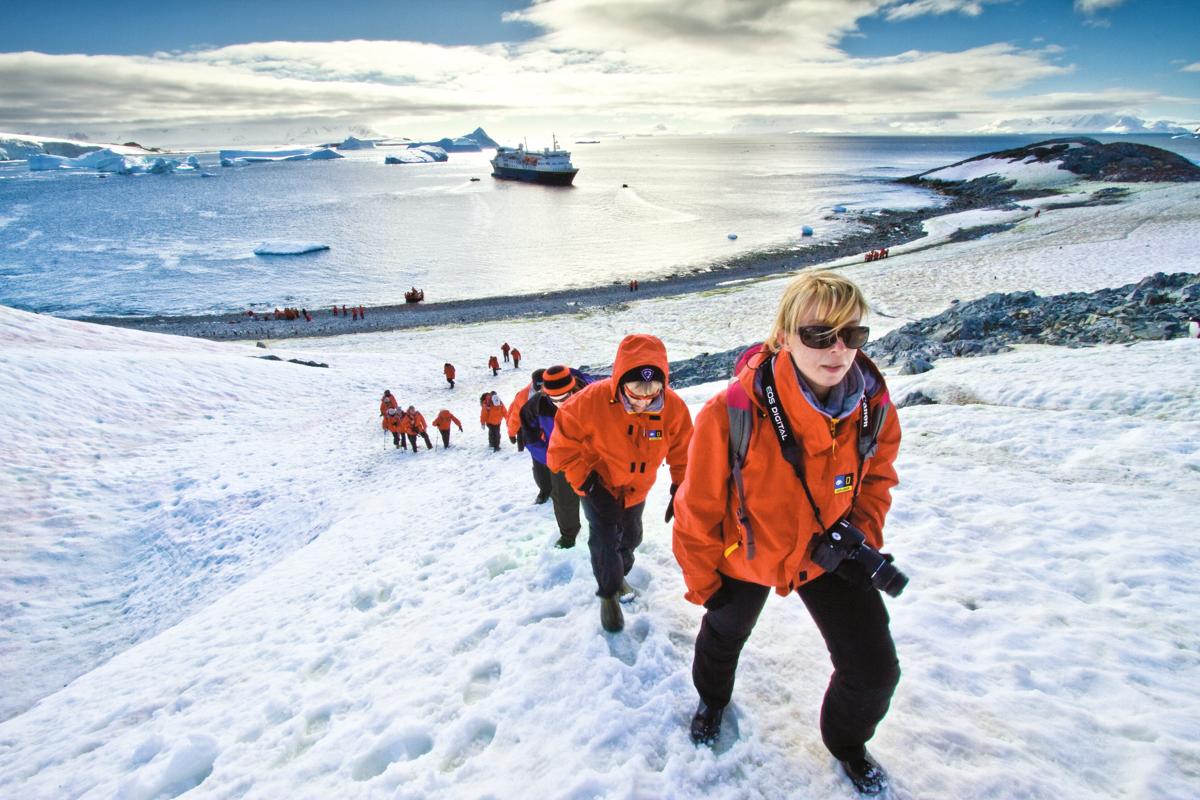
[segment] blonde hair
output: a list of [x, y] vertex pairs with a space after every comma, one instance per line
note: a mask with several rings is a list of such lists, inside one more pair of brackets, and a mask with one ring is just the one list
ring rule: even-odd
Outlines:
[[869, 313], [869, 306], [860, 288], [847, 278], [828, 270], [804, 272], [788, 284], [780, 301], [773, 325], [765, 344], [773, 352], [778, 352], [781, 348], [784, 337], [798, 328], [803, 318], [811, 313], [822, 323], [840, 329], [852, 323], [864, 321]]

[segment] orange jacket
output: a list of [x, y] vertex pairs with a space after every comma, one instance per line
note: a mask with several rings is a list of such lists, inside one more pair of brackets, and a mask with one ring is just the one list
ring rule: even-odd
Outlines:
[[443, 431], [448, 431], [452, 423], [458, 426], [459, 430], [462, 431], [462, 423], [447, 409], [441, 409], [432, 424], [436, 429]]
[[516, 437], [521, 426], [520, 412], [522, 408], [527, 401], [532, 390], [532, 382], [517, 392], [510, 404], [506, 419], [507, 427], [507, 436], [512, 437]]
[[[708, 401], [697, 417], [687, 474], [674, 499], [673, 551], [683, 571], [689, 601], [702, 605], [720, 586], [719, 572], [744, 581], [775, 587], [781, 596], [823, 573], [809, 558], [811, 539], [822, 532], [797, 476], [783, 456], [770, 420], [756, 414], [742, 472], [747, 508], [755, 543], [755, 559], [745, 559], [744, 535], [737, 518], [738, 493], [732, 484], [729, 454], [729, 424], [726, 389]], [[825, 525], [831, 525], [846, 514], [876, 548], [881, 547], [884, 520], [891, 503], [891, 488], [899, 481], [893, 464], [899, 448], [900, 428], [894, 406], [887, 411], [874, 454], [863, 463], [857, 501], [852, 490], [835, 492], [835, 477], [859, 473], [858, 424], [860, 409], [835, 422], [815, 408], [805, 397], [790, 357], [776, 358], [774, 374], [781, 402], [796, 437], [802, 442], [807, 482]], [[866, 378], [866, 392], [874, 414], [888, 395], [884, 380], [868, 357], [860, 353], [856, 362]], [[737, 376], [756, 408], [764, 407], [754, 392], [755, 369], [770, 354], [759, 352]]]
[[662, 409], [656, 412], [629, 413], [619, 395], [619, 377], [629, 370], [642, 365], [657, 365], [669, 379], [669, 370], [665, 345], [654, 336], [633, 333], [623, 339], [616, 354], [612, 377], [590, 384], [559, 408], [547, 453], [547, 464], [553, 472], [563, 472], [571, 486], [578, 488], [594, 470], [604, 487], [629, 508], [644, 501], [657, 476], [658, 466], [665, 460], [669, 463], [672, 484], [684, 480], [692, 423], [687, 405], [671, 390], [665, 387]]
[[497, 357], [493, 355], [489, 357], [488, 364], [488, 368], [493, 369], [499, 369], [500, 367], [499, 362]]
[[398, 403], [393, 395], [390, 395], [381, 400], [380, 407], [380, 416], [386, 416], [386, 411], [390, 408], [398, 408]]
[[383, 425], [384, 429], [394, 433], [402, 434], [406, 433], [403, 414], [397, 413], [397, 415], [384, 417]]
[[446, 363], [444, 366], [444, 374], [446, 378], [450, 380], [454, 380], [456, 375], [456, 370], [452, 364]]
[[406, 412], [404, 416], [405, 418], [409, 433], [419, 434], [423, 432], [427, 429], [427, 424], [425, 419], [420, 412], [415, 411], [411, 413]]
[[502, 402], [493, 405], [491, 402], [486, 402], [481, 409], [480, 420], [482, 424], [499, 425], [505, 422], [507, 414], [507, 410], [505, 406]]
[[521, 357], [521, 354], [518, 348], [513, 347], [511, 351], [511, 356], [514, 361], [519, 361]]

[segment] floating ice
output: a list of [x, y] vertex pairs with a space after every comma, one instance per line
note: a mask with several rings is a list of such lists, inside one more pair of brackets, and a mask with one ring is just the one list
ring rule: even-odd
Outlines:
[[253, 251], [257, 255], [297, 255], [331, 249], [328, 244], [313, 242], [299, 242], [272, 240], [263, 242]]
[[807, 237], [812, 236], [814, 232], [811, 226], [806, 225], [802, 227], [802, 236]]
[[311, 160], [327, 160], [345, 158], [341, 154], [330, 148], [319, 148], [315, 150], [306, 148], [300, 149], [265, 151], [239, 150], [223, 150], [219, 151], [220, 162], [222, 166], [242, 166], [252, 163]]
[[385, 157], [385, 164], [403, 164], [420, 163], [443, 162], [448, 160], [448, 155], [444, 149], [431, 145], [421, 145], [401, 150]]

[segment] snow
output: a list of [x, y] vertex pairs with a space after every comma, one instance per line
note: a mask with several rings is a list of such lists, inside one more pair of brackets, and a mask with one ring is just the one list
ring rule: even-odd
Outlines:
[[385, 157], [385, 164], [405, 164], [422, 163], [443, 162], [448, 160], [448, 153], [440, 147], [432, 145], [419, 145], [395, 151]]
[[990, 175], [995, 175], [1016, 181], [1015, 188], [1041, 188], [1065, 185], [1076, 181], [1078, 177], [1069, 171], [1061, 169], [1061, 161], [1038, 162], [1034, 156], [1021, 160], [1012, 160], [1000, 158], [987, 158], [968, 161], [961, 164], [934, 171], [921, 176], [922, 180], [947, 182], [968, 181]]
[[328, 244], [317, 242], [298, 242], [277, 240], [263, 241], [253, 252], [257, 255], [298, 255], [331, 249]]
[[[0, 391], [4, 394], [0, 598], [0, 797], [49, 797], [493, 797], [750, 798], [855, 796], [820, 743], [817, 716], [830, 664], [800, 601], [772, 596], [745, 651], [723, 737], [713, 750], [692, 746], [684, 729], [695, 704], [689, 665], [701, 611], [686, 603], [662, 513], [668, 497], [665, 470], [650, 496], [625, 633], [601, 632], [586, 546], [559, 552], [551, 509], [534, 505], [528, 458], [510, 447], [491, 455], [475, 422], [478, 394], [494, 387], [507, 401], [528, 379], [525, 368], [493, 376], [483, 365], [502, 340], [519, 345], [529, 369], [553, 362], [606, 365], [624, 332], [657, 332], [677, 359], [762, 337], [785, 279], [740, 282], [703, 295], [648, 300], [573, 316], [291, 342], [265, 350], [100, 327], [0, 308]], [[995, 357], [939, 361], [929, 374], [888, 378], [894, 398], [919, 389], [940, 403], [899, 410], [905, 431], [887, 546], [913, 581], [889, 606], [905, 677], [871, 748], [895, 776], [897, 798], [1186, 798], [1199, 794], [1200, 570], [1187, 528], [1200, 512], [1200, 340], [1179, 340], [1075, 350], [1029, 346]], [[977, 225], [992, 213], [1014, 213], [1015, 229], [958, 245], [893, 247], [889, 260], [845, 267], [873, 300], [873, 335], [992, 290], [1064, 291], [1119, 285], [1156, 271], [1199, 270], [1200, 196], [1190, 186], [1142, 187], [1120, 206], [959, 214], [942, 228]], [[397, 452], [378, 426], [377, 399], [385, 386], [427, 415], [448, 406], [467, 426], [446, 451]], [[266, 352], [329, 363], [328, 370], [255, 358]], [[682, 390], [694, 413], [720, 385]], [[440, 375], [444, 360], [458, 365], [459, 385], [451, 392]]]
[[222, 166], [243, 166], [247, 164], [284, 161], [319, 160], [331, 160], [345, 158], [333, 148], [313, 148], [274, 150], [219, 150], [219, 159]]
[[41, 171], [65, 169], [88, 169], [103, 173], [109, 173], [126, 175], [137, 174], [167, 174], [196, 171], [201, 168], [196, 155], [190, 155], [182, 160], [173, 158], [128, 156], [108, 148], [98, 150], [93, 150], [73, 158], [45, 154], [31, 155], [28, 159], [28, 168], [32, 171]]
[[346, 150], [355, 150], [374, 149], [376, 145], [373, 140], [365, 140], [357, 138], [353, 136], [349, 136], [341, 143], [335, 146], [339, 149]]

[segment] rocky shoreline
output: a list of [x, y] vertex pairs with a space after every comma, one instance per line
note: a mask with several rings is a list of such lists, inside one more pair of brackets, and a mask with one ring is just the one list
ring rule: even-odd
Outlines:
[[83, 317], [81, 321], [222, 341], [259, 340], [318, 337], [590, 312], [619, 306], [630, 301], [694, 293], [734, 281], [766, 277], [910, 242], [925, 237], [924, 220], [975, 208], [1010, 206], [1033, 194], [1008, 191], [999, 186], [990, 191], [959, 195], [946, 187], [935, 187], [949, 198], [948, 204], [910, 211], [884, 210], [853, 216], [856, 230], [836, 240], [754, 252], [711, 266], [652, 280], [642, 280], [635, 294], [622, 282], [535, 294], [499, 296], [454, 301], [367, 307], [364, 320], [333, 316], [329, 309], [310, 310], [314, 321], [251, 319], [243, 314], [128, 317]]

